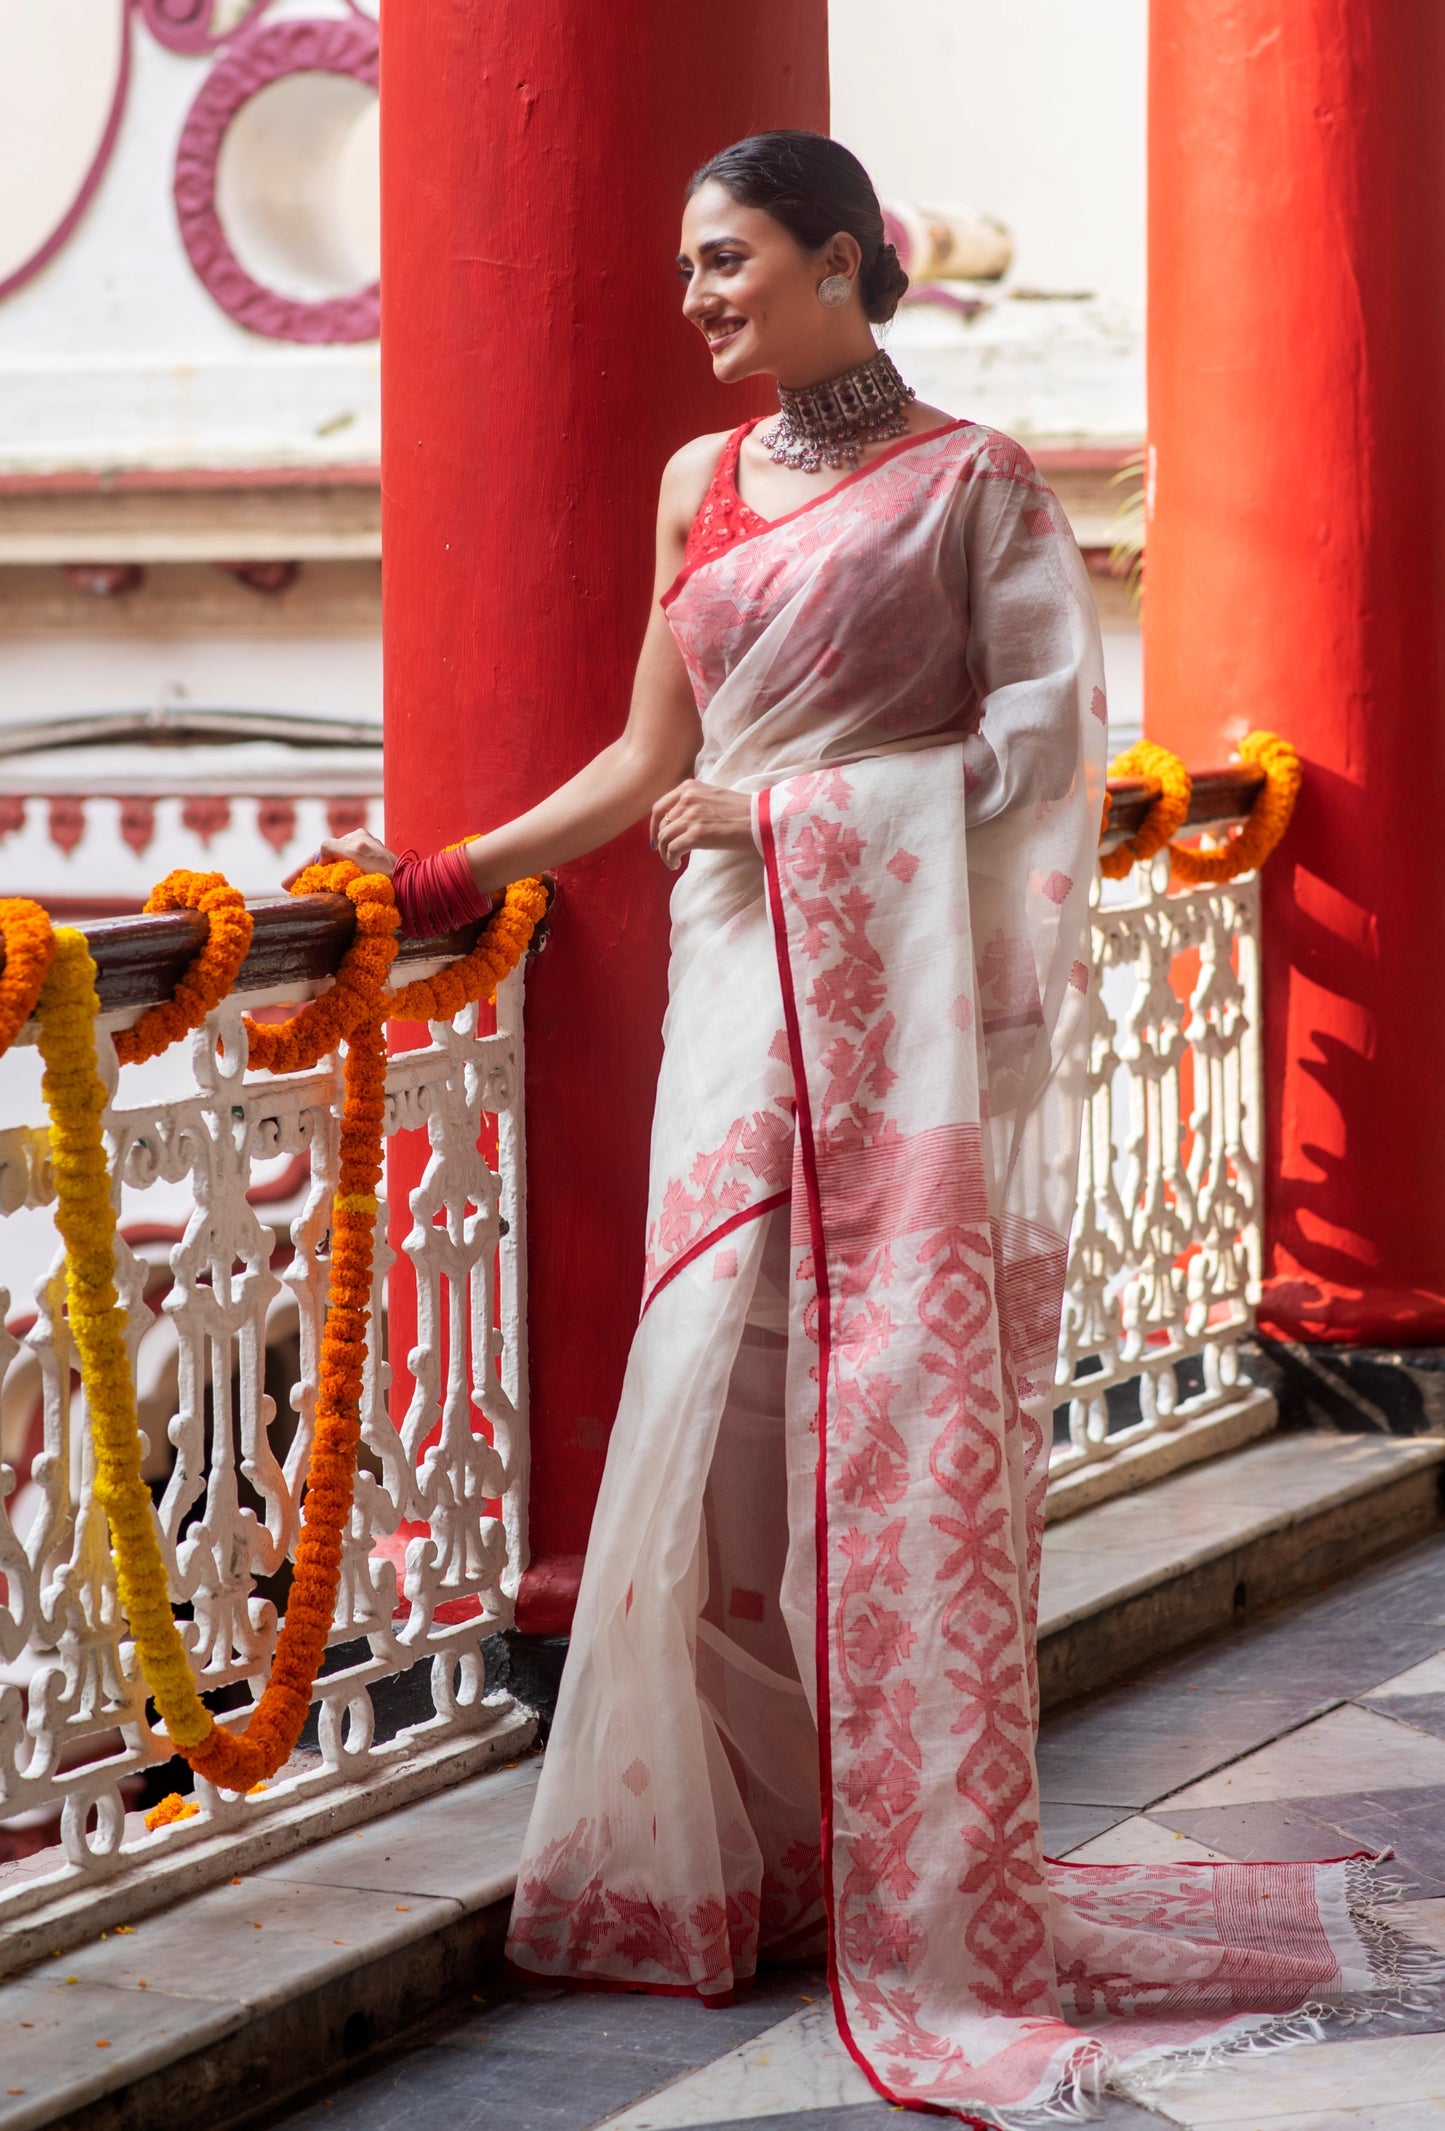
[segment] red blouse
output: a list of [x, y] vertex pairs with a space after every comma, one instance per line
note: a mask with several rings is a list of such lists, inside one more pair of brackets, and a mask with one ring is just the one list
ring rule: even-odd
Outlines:
[[685, 546], [683, 568], [688, 571], [738, 542], [766, 529], [769, 523], [743, 501], [736, 485], [736, 471], [742, 441], [763, 416], [739, 425], [727, 438], [711, 482], [691, 526]]

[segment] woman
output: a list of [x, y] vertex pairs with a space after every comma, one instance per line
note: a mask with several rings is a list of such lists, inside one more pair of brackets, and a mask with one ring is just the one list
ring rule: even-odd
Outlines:
[[[450, 854], [397, 862], [398, 895], [413, 931], [478, 914], [498, 883], [571, 859], [648, 814], [660, 861], [677, 871], [666, 1048], [656, 1106], [644, 1300], [592, 1532], [563, 1689], [518, 1884], [508, 1953], [535, 1976], [727, 1999], [759, 1961], [826, 1957], [841, 2035], [884, 2095], [989, 2122], [1067, 2112], [1112, 2076], [1140, 2086], [1165, 2056], [1259, 2031], [1269, 2018], [1371, 1983], [1371, 1959], [1347, 1912], [1359, 1866], [1069, 1868], [1042, 1859], [1035, 1774], [1035, 1623], [1053, 1372], [1074, 1180], [1088, 1013], [1088, 901], [1101, 808], [1105, 718], [1099, 638], [1087, 577], [1059, 506], [1017, 444], [914, 399], [872, 337], [907, 287], [865, 172], [842, 147], [816, 135], [777, 132], [729, 148], [693, 179], [682, 227], [683, 304], [723, 381], [775, 376], [781, 416], [687, 445], [661, 483], [655, 604], [624, 735], [529, 813]], [[390, 854], [358, 835], [324, 848], [390, 867]]]

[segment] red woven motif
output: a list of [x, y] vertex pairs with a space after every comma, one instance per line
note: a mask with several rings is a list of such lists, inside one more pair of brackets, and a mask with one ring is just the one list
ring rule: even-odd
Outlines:
[[696, 1903], [659, 1901], [647, 1893], [604, 1883], [599, 1862], [612, 1850], [607, 1827], [584, 1818], [562, 1839], [547, 1846], [533, 1871], [520, 1881], [511, 1939], [513, 1950], [524, 1946], [535, 1955], [540, 1970], [576, 1974], [627, 1973], [656, 1987], [690, 1989], [705, 1996], [729, 1990], [735, 1980], [751, 1978], [757, 1958], [761, 1902], [747, 1895]]
[[787, 1185], [791, 1174], [793, 1129], [790, 1113], [782, 1108], [758, 1111], [733, 1121], [720, 1145], [698, 1153], [686, 1179], [671, 1178], [663, 1188], [659, 1209], [647, 1230], [643, 1289], [644, 1309], [662, 1280], [685, 1258], [706, 1246], [709, 1237], [750, 1210], [762, 1214], [769, 1200]]

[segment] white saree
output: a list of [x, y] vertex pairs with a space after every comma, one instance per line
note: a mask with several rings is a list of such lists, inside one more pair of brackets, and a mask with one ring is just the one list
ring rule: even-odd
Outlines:
[[683, 574], [667, 602], [703, 715], [698, 777], [755, 795], [757, 855], [695, 853], [675, 889], [670, 998], [655, 1123], [644, 1301], [597, 1507], [562, 1691], [518, 1883], [508, 1956], [537, 1977], [726, 1998], [758, 1962], [826, 1957], [840, 2035], [883, 2095], [991, 2124], [1071, 2111], [1111, 2079], [1141, 2085], [1176, 2053], [1284, 2032], [1281, 2014], [1383, 1984], [1379, 1931], [1354, 1923], [1363, 1865], [1068, 1867], [1042, 1857], [1035, 1771], [1035, 1624], [1055, 1351], [1073, 1195], [1087, 1024], [1089, 895], [1102, 799], [1105, 715], [1098, 633], [1087, 577], [1060, 508], [1018, 445], [958, 422], [899, 444], [813, 502]]

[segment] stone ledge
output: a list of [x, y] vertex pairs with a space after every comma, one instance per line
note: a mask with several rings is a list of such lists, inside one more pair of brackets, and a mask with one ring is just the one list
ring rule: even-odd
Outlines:
[[1045, 1534], [1039, 1634], [1040, 1687], [1044, 1707], [1060, 1702], [1226, 1625], [1236, 1614], [1294, 1595], [1440, 1527], [1445, 1440], [1340, 1435], [1323, 1431], [1269, 1438], [1052, 1525]]
[[1247, 1383], [1227, 1402], [1172, 1429], [1162, 1428], [1104, 1459], [1076, 1466], [1050, 1483], [1046, 1514], [1050, 1524], [1060, 1523], [1104, 1501], [1141, 1489], [1179, 1471], [1238, 1449], [1274, 1430], [1278, 1417], [1275, 1399], [1266, 1391]]
[[[108, 1880], [67, 1882], [0, 1926], [0, 1977], [6, 1977], [114, 1927], [166, 1909], [239, 1872], [253, 1872], [308, 1847], [307, 1858], [321, 1854], [330, 1839], [388, 1812], [494, 1770], [498, 1763], [526, 1752], [536, 1736], [536, 1717], [508, 1701], [493, 1713], [491, 1722], [471, 1738], [454, 1735], [433, 1746], [422, 1737], [404, 1758], [399, 1752], [391, 1766], [373, 1766], [364, 1780], [301, 1794], [283, 1809], [251, 1814], [243, 1800], [233, 1805], [233, 1819], [199, 1838], [183, 1823], [159, 1844], [149, 1840], [139, 1857], [122, 1851]], [[31, 1877], [40, 1860], [28, 1859], [6, 1870]], [[0, 2131], [7, 2131], [10, 2123], [0, 2094]]]
[[129, 1930], [48, 1961], [4, 1986], [5, 2085], [26, 2091], [0, 2094], [0, 2131], [181, 2131], [223, 2131], [325, 2077], [494, 1971], [539, 1768], [535, 1759], [497, 1769], [178, 1904]]

